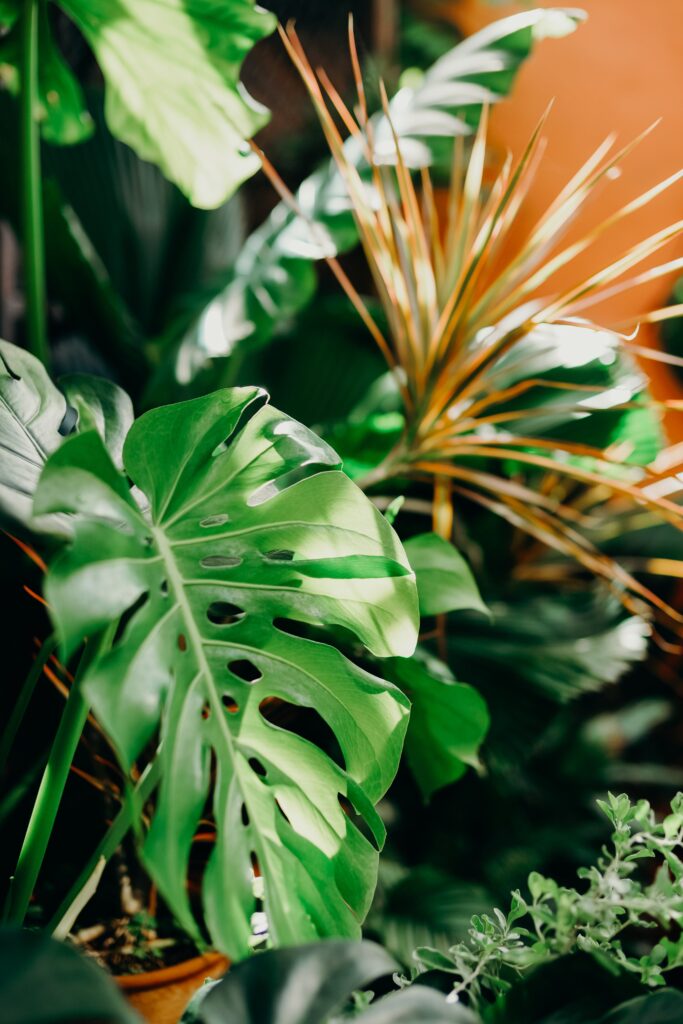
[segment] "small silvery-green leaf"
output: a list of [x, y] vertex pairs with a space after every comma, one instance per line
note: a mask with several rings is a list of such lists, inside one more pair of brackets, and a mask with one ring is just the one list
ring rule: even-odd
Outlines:
[[115, 462], [119, 465], [124, 438], [133, 420], [132, 404], [127, 394], [113, 382], [85, 374], [72, 375], [61, 379], [59, 388], [53, 384], [41, 362], [25, 350], [0, 340], [0, 446], [2, 453], [0, 464], [0, 521], [10, 528], [26, 532], [65, 536], [71, 532], [65, 516], [35, 516], [33, 512], [34, 493], [41, 473], [48, 458], [62, 443], [66, 434], [93, 428], [97, 430]]
[[156, 163], [165, 175], [179, 187], [196, 207], [213, 208], [227, 200], [241, 183], [258, 169], [259, 161], [246, 140], [265, 124], [268, 111], [249, 97], [238, 80], [242, 62], [255, 43], [275, 29], [275, 17], [248, 0], [100, 0], [59, 0], [59, 5], [77, 25], [92, 48], [106, 82], [106, 119], [113, 134], [132, 147], [141, 158]]
[[458, 780], [469, 766], [479, 766], [478, 752], [487, 734], [490, 722], [486, 702], [473, 686], [457, 682], [443, 663], [419, 650], [411, 659], [392, 659], [388, 666], [388, 674], [410, 698], [412, 705], [411, 716], [406, 743], [406, 757], [425, 799], [429, 799], [435, 791]]
[[[160, 731], [161, 790], [143, 850], [148, 868], [185, 929], [197, 935], [185, 884], [192, 839], [210, 792], [218, 836], [203, 879], [204, 914], [213, 942], [235, 959], [248, 953], [257, 901], [253, 868], [258, 864], [270, 939], [280, 945], [334, 935], [357, 936], [373, 892], [384, 829], [374, 808], [396, 772], [408, 716], [408, 701], [397, 688], [355, 666], [331, 646], [300, 636], [286, 622], [345, 626], [377, 656], [413, 653], [417, 629], [415, 580], [395, 533], [361, 491], [337, 469], [337, 454], [306, 428], [266, 405], [260, 389], [242, 387], [152, 411], [133, 424], [123, 448], [124, 471], [149, 503], [149, 514], [139, 510], [94, 430], [68, 439], [46, 466], [36, 497], [37, 510], [74, 512], [74, 541], [52, 564], [45, 589], [65, 655], [91, 634], [128, 613], [125, 628], [111, 651], [93, 661], [82, 685], [127, 771]], [[340, 753], [335, 759], [298, 733], [303, 708], [335, 735]], [[353, 822], [354, 811], [366, 822], [372, 841]]]
[[480, 611], [486, 615], [490, 614], [483, 601], [471, 570], [460, 552], [451, 544], [435, 533], [427, 533], [410, 538], [404, 545], [417, 580], [420, 609], [421, 615], [434, 615], [466, 609]]

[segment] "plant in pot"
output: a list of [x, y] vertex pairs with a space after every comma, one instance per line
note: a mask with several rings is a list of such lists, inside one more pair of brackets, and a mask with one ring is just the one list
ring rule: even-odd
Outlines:
[[[496, 250], [527, 183], [535, 139], [519, 169], [506, 166], [490, 189], [484, 189], [485, 115], [467, 164], [458, 144], [443, 242], [437, 229], [438, 203], [425, 168], [437, 137], [462, 137], [508, 86], [549, 12], [531, 12], [500, 23], [450, 53], [370, 119], [361, 96], [357, 123], [330, 86], [328, 91], [351, 136], [344, 142], [294, 35], [284, 37], [310, 89], [335, 161], [308, 180], [249, 240], [227, 288], [187, 331], [168, 338], [145, 399], [153, 404], [190, 392], [201, 396], [134, 417], [129, 401], [115, 386], [90, 377], [53, 383], [37, 358], [5, 343], [2, 348], [2, 512], [49, 560], [45, 591], [63, 662], [78, 663], [24, 841], [6, 907], [9, 921], [22, 923], [51, 834], [74, 753], [89, 713], [106, 734], [122, 770], [125, 802], [77, 876], [54, 919], [68, 930], [96, 886], [102, 866], [132, 829], [141, 859], [182, 931], [238, 960], [261, 944], [294, 945], [329, 936], [359, 937], [369, 908], [386, 827], [376, 808], [397, 770], [407, 728], [407, 761], [426, 797], [477, 765], [489, 718], [483, 696], [472, 686], [456, 682], [468, 628], [486, 635], [488, 610], [464, 552], [486, 547], [476, 519], [464, 512], [455, 520], [452, 503], [461, 495], [542, 543], [520, 552], [513, 572], [541, 589], [545, 579], [574, 581], [591, 593], [596, 576], [617, 594], [625, 616], [670, 628], [680, 619], [664, 600], [602, 547], [596, 531], [626, 504], [681, 528], [678, 508], [652, 486], [667, 475], [649, 467], [662, 442], [645, 381], [618, 335], [570, 320], [578, 295], [555, 296], [530, 308], [525, 300], [572, 252], [562, 251], [548, 262], [544, 248], [556, 228], [608, 172], [595, 158], [578, 176], [530, 241], [529, 249], [492, 282]], [[249, 369], [244, 353], [267, 343], [279, 319], [293, 315], [313, 296], [311, 257], [327, 259], [394, 371], [370, 391], [363, 414], [325, 428], [327, 440], [272, 407], [261, 387], [215, 388]], [[32, 100], [24, 121], [31, 335], [40, 338], [39, 180]], [[336, 253], [360, 237], [389, 326], [385, 332], [337, 262]], [[580, 287], [581, 297], [607, 283], [673, 234], [662, 233]], [[35, 74], [35, 25], [9, 3], [13, 33], [24, 29], [24, 97]], [[138, 124], [137, 147], [190, 191], [185, 165], [169, 172], [165, 139], [149, 141]], [[194, 899], [190, 852], [202, 822], [210, 821], [211, 849]], [[3, 746], [9, 747], [52, 641], [33, 666]], [[83, 23], [107, 75], [109, 44], [98, 19]], [[108, 107], [111, 128], [132, 142], [116, 90]], [[374, 502], [341, 472], [338, 446]], [[267, 24], [249, 4], [239, 5], [256, 33]], [[617, 653], [600, 681], [618, 677], [627, 660]], [[415, 515], [404, 531], [405, 551], [389, 521]], [[504, 649], [504, 626], [494, 618], [489, 635]], [[189, 145], [193, 161], [204, 167], [203, 147]], [[563, 31], [574, 26], [576, 12], [560, 14]], [[146, 8], [128, 29], [141, 36]], [[415, 656], [419, 608], [426, 620]], [[464, 628], [465, 610], [481, 617]]]
[[[77, 550], [75, 527], [87, 514], [85, 509], [53, 514], [38, 512], [33, 500], [40, 469], [51, 452], [73, 450], [82, 445], [86, 464], [95, 453], [120, 499], [124, 496], [120, 483], [114, 483], [117, 473], [125, 467], [124, 438], [134, 436], [138, 427], [131, 427], [133, 416], [129, 400], [121, 390], [106, 381], [81, 375], [63, 380], [58, 388], [53, 385], [38, 361], [10, 345], [3, 346], [3, 374], [4, 432], [7, 456], [4, 462], [3, 510], [6, 521], [15, 532], [22, 533], [47, 554], [66, 545], [65, 552]], [[351, 908], [346, 907], [353, 895], [348, 891], [349, 880], [343, 881], [344, 908], [323, 915], [311, 924], [313, 893], [302, 899], [302, 912], [297, 915], [280, 908], [278, 924], [271, 925], [274, 941], [278, 941], [277, 927], [282, 931], [281, 939], [294, 941], [319, 932], [343, 933], [357, 928], [371, 891], [376, 852], [371, 849], [381, 841], [382, 828], [367, 802], [379, 796], [395, 771], [407, 705], [405, 698], [390, 684], [382, 682], [375, 694], [369, 676], [317, 646], [302, 638], [285, 639], [289, 634], [285, 628], [275, 634], [280, 654], [290, 648], [312, 651], [325, 661], [324, 672], [346, 680], [345, 687], [356, 685], [361, 693], [368, 687], [368, 709], [374, 708], [371, 735], [365, 736], [356, 696], [353, 717], [338, 711], [338, 723], [330, 708], [328, 717], [351, 732], [344, 742], [354, 750], [341, 749], [344, 760], [357, 759], [354, 782], [348, 786], [343, 807], [336, 796], [328, 806], [329, 817], [338, 831], [346, 819], [357, 814], [369, 816], [374, 841], [352, 839], [353, 855], [341, 848], [341, 864], [351, 859], [354, 863], [345, 868], [361, 885], [353, 897]], [[24, 102], [22, 109], [23, 167], [28, 330], [36, 352], [44, 354], [44, 304], [42, 300], [40, 226], [41, 214], [38, 128], [49, 142], [77, 142], [90, 128], [77, 84], [58, 59], [44, 9], [21, 9], [11, 3], [3, 11], [4, 24], [9, 31], [3, 44], [6, 63], [11, 70], [10, 85], [20, 89]], [[340, 477], [334, 476], [342, 490], [331, 497], [347, 514], [369, 515], [368, 536], [359, 551], [345, 551], [342, 544], [332, 546], [333, 555], [323, 555], [317, 568], [311, 563], [307, 568], [312, 580], [324, 580], [326, 571], [332, 572], [332, 593], [323, 597], [323, 583], [310, 583], [311, 592], [344, 611], [334, 612], [330, 621], [358, 631], [376, 654], [397, 654], [409, 650], [414, 626], [410, 595], [412, 584], [408, 566], [384, 520]], [[87, 617], [81, 625], [88, 640], [68, 696], [11, 885], [5, 916], [12, 921], [22, 921], [48, 844], [73, 754], [86, 722], [91, 701], [94, 708], [97, 698], [89, 696], [89, 678], [96, 678], [103, 665], [137, 629], [147, 632], [142, 616], [142, 591], [138, 596], [140, 607], [130, 607], [130, 581], [124, 585], [121, 613], [106, 624]], [[53, 914], [52, 923], [62, 934], [69, 929], [87, 897], [91, 896], [102, 868], [130, 827], [138, 821], [137, 811], [158, 785], [160, 793], [158, 809], [164, 810], [163, 795], [168, 788], [166, 758], [172, 756], [171, 743], [167, 738], [157, 757], [147, 748], [158, 725], [158, 719], [143, 728], [138, 703], [126, 712], [134, 727], [134, 737], [127, 736], [127, 725], [120, 735], [97, 715], [98, 724], [106, 730], [126, 771], [127, 799], [94, 852]], [[106, 32], [106, 16], [83, 22], [84, 13], [76, 6], [65, 9], [87, 34], [107, 79], [106, 114], [112, 131], [135, 146], [145, 157], [154, 157], [166, 172], [187, 190], [194, 201], [207, 205], [218, 197], [209, 191], [213, 180], [188, 176], [177, 147], [170, 146], [166, 137], [146, 138], [155, 129], [142, 116], [139, 122], [130, 119], [131, 93], [121, 96], [122, 80], [118, 78], [113, 54], [122, 46], [119, 36]], [[263, 422], [263, 439], [254, 439], [259, 454], [272, 430], [274, 441], [262, 451], [262, 493], [252, 499], [255, 509], [266, 502], [270, 483], [276, 491], [288, 484], [304, 484], [299, 478], [316, 469], [337, 466], [337, 458], [329, 448], [293, 422], [262, 410], [258, 415]], [[296, 592], [298, 611], [278, 606], [276, 619], [302, 616], [305, 620], [326, 621], [313, 599], [304, 597], [294, 547], [276, 546], [265, 552], [265, 563], [254, 562], [255, 555], [201, 555], [199, 570], [207, 572], [208, 587], [219, 586], [209, 571], [236, 570], [243, 563], [259, 570], [268, 565], [283, 583], [264, 582], [265, 592], [291, 589]], [[265, 869], [266, 855], [250, 849], [246, 880], [244, 865], [237, 872], [244, 890], [233, 908], [234, 920], [222, 920], [223, 908], [213, 911], [213, 938], [220, 928], [220, 946], [234, 955], [250, 947], [247, 939], [251, 922], [243, 904], [261, 899], [251, 889], [267, 885], [270, 872]], [[236, 436], [243, 437], [242, 411], [249, 419], [264, 397], [254, 388], [232, 395], [216, 395], [200, 405], [225, 443], [232, 415]], [[159, 888], [189, 934], [199, 937], [185, 889], [184, 873], [176, 872], [183, 862], [186, 866], [195, 826], [185, 825], [182, 851], [175, 866], [168, 861], [158, 877]], [[5, 752], [9, 749], [43, 666], [52, 653], [54, 642], [51, 638], [44, 646], [28, 678], [4, 738]], [[531, 24], [539, 18], [520, 27], [517, 19], [500, 31], [493, 41], [505, 48], [508, 37], [516, 42], [510, 47], [510, 65], [516, 67], [532, 45]], [[235, 602], [216, 598], [204, 609], [209, 629], [236, 626], [248, 613]], [[226, 660], [225, 666], [235, 692], [246, 694], [258, 676], [258, 667], [246, 657]], [[362, 593], [361, 580], [370, 591], [382, 594], [383, 615], [371, 615], [366, 623], [361, 621], [361, 611], [368, 600], [333, 595], [342, 591], [345, 577], [351, 590]], [[268, 729], [277, 737], [277, 716], [287, 702], [284, 696], [270, 695], [251, 726], [258, 726], [263, 717], [264, 736]], [[219, 834], [206, 874], [217, 895], [225, 881], [225, 844]], [[180, 657], [191, 647], [202, 656], [203, 647], [199, 635], [192, 634], [192, 646], [186, 630], [179, 630], [173, 645], [178, 666], [167, 665], [168, 681], [189, 658]], [[219, 784], [217, 769], [223, 757], [212, 762], [210, 745], [200, 739], [196, 754], [205, 786]], [[269, 29], [269, 20], [246, 4], [232, 6], [236, 16], [239, 7], [249, 19], [252, 38]], [[223, 538], [227, 521], [220, 518], [229, 513], [216, 513], [216, 522], [210, 522], [213, 513], [205, 516], [207, 534], [201, 533], [199, 543]], [[66, 661], [74, 657], [80, 642], [75, 633], [67, 639], [67, 621], [77, 623], [70, 613], [58, 628]], [[241, 721], [243, 709], [232, 693], [221, 693], [221, 715], [214, 715], [214, 722], [229, 713]], [[176, 821], [164, 823], [162, 812], [158, 829], [150, 831], [148, 850], [157, 847], [159, 857], [165, 844], [164, 829], [175, 828]], [[181, 78], [163, 100], [177, 105], [184, 103], [191, 83]], [[306, 839], [305, 848], [310, 849], [313, 826], [293, 805], [288, 810]], [[143, 9], [123, 27], [139, 41], [147, 14]], [[280, 450], [286, 479], [277, 483], [267, 475], [275, 470], [270, 460]], [[177, 25], [178, 14], [169, 11], [169, 26], [188, 31], [195, 28], [188, 13]], [[470, 99], [465, 88], [465, 100], [458, 92], [458, 69], [451, 77], [451, 105]], [[266, 810], [262, 808], [260, 822], [254, 810], [254, 831], [273, 831], [272, 815], [268, 827]], [[422, 108], [426, 123], [417, 132], [429, 137], [428, 109], [418, 89], [414, 103]], [[264, 765], [255, 752], [247, 761], [249, 772], [260, 779]], [[75, 471], [78, 484], [73, 495], [78, 503], [84, 494], [82, 473], [64, 466], [68, 477]], [[251, 595], [259, 590], [256, 580], [237, 580], [235, 586]], [[193, 797], [186, 791], [180, 802], [188, 799], [194, 813], [200, 813], [200, 785]], [[230, 38], [227, 24], [213, 39], [218, 53]], [[206, 147], [197, 145], [195, 137], [194, 165], [205, 166]], [[167, 598], [171, 580], [159, 577], [156, 598]], [[286, 796], [274, 804], [283, 821], [289, 826]], [[247, 490], [258, 477], [258, 467], [249, 456]], [[479, 60], [485, 71], [490, 40], [482, 37]], [[188, 425], [201, 417], [199, 406], [193, 405], [184, 411]], [[272, 524], [273, 543], [287, 540], [281, 524]], [[36, 81], [36, 55], [42, 52], [50, 56]], [[68, 588], [48, 600], [57, 615]], [[237, 172], [233, 168], [231, 180], [222, 184], [221, 199], [235, 186]], [[323, 830], [317, 841], [324, 847], [339, 841]], [[204, 700], [200, 708], [202, 722], [209, 722], [213, 711]], [[155, 438], [161, 421], [152, 415], [147, 428]], [[251, 820], [248, 806], [240, 814], [243, 828], [249, 828]], [[305, 698], [301, 682], [295, 685], [301, 701], [315, 702], [310, 692]], [[209, 124], [202, 123], [197, 127], [217, 145]], [[151, 492], [142, 501], [143, 517], [153, 505]], [[385, 724], [381, 731], [381, 693], [386, 693]], [[297, 742], [280, 737], [282, 755]], [[449, 129], [453, 134], [464, 129], [464, 123], [453, 119]], [[148, 679], [151, 686], [159, 686], [159, 665]], [[248, 616], [248, 631], [256, 628], [256, 614], [252, 609]], [[162, 58], [169, 59], [168, 48], [162, 38], [158, 44]], [[341, 530], [341, 524], [330, 523], [326, 531], [333, 536]], [[168, 800], [173, 808], [178, 805], [177, 794], [170, 788]], [[175, 461], [177, 438], [173, 437], [168, 457]], [[185, 129], [176, 127], [186, 148], [190, 148]], [[372, 751], [377, 764], [362, 767]], [[222, 777], [223, 798], [232, 785]], [[254, 165], [252, 159], [242, 165], [241, 175]], [[162, 701], [163, 689], [156, 691], [157, 711]], [[100, 529], [96, 529], [98, 547], [105, 536]], [[210, 460], [205, 468], [213, 471], [219, 462]], [[96, 605], [87, 598], [88, 617]], [[208, 734], [214, 723], [198, 727]], [[142, 765], [134, 764], [140, 754], [147, 760]], [[254, 793], [259, 794], [266, 783], [259, 782]], [[105, 591], [111, 599], [114, 590], [105, 584]], [[128, 86], [143, 88], [137, 78]], [[138, 661], [133, 671], [136, 679], [141, 666]], [[248, 508], [253, 495], [244, 492]], [[154, 612], [168, 612], [163, 603]], [[233, 83], [229, 78], [224, 84], [226, 92]], [[229, 800], [229, 811], [234, 814], [234, 801]], [[257, 122], [256, 115], [248, 124], [252, 129]], [[222, 862], [221, 872], [210, 864]], [[149, 449], [153, 442], [145, 441], [142, 448]], [[193, 509], [202, 503], [191, 498]], [[249, 645], [245, 643], [238, 652], [245, 653]], [[304, 854], [297, 850], [296, 864]], [[228, 103], [223, 93], [217, 101]], [[349, 609], [357, 605], [355, 618]], [[289, 906], [283, 890], [280, 898]], [[148, 654], [155, 664], [157, 654]], [[64, 88], [57, 91], [58, 78]], [[294, 535], [301, 524], [292, 526]], [[259, 634], [257, 650], [263, 642]], [[180, 420], [170, 431], [179, 429]], [[93, 525], [85, 527], [86, 536]], [[101, 574], [103, 565], [94, 569]], [[137, 72], [144, 77], [143, 66]], [[164, 476], [168, 468], [158, 470]], [[112, 538], [118, 531], [112, 526]], [[307, 663], [306, 672], [314, 670]]]

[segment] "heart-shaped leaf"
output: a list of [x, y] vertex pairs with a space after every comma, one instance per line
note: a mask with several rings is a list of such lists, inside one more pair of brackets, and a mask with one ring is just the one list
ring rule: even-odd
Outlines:
[[471, 569], [459, 551], [450, 543], [435, 533], [426, 533], [410, 538], [405, 546], [411, 565], [416, 575], [421, 615], [434, 615], [466, 609], [479, 611], [488, 616], [489, 612], [482, 599]]
[[[372, 805], [386, 792], [396, 770], [407, 722], [408, 701], [398, 689], [355, 666], [334, 648], [299, 635], [282, 620], [346, 627], [376, 655], [410, 654], [416, 641], [417, 613], [414, 578], [396, 535], [370, 502], [336, 467], [336, 453], [307, 429], [263, 403], [264, 392], [249, 388], [220, 391], [208, 397], [149, 412], [134, 424], [124, 446], [124, 470], [150, 503], [149, 516], [139, 510], [94, 432], [69, 439], [47, 464], [36, 498], [37, 510], [77, 512], [74, 543], [52, 564], [46, 592], [66, 655], [85, 638], [126, 613], [126, 624], [112, 650], [95, 660], [84, 679], [85, 692], [128, 770], [159, 731], [162, 782], [157, 806], [144, 847], [145, 862], [186, 930], [197, 934], [185, 884], [192, 838], [210, 792], [218, 835], [203, 881], [204, 915], [214, 943], [236, 959], [249, 950], [260, 885], [270, 938], [280, 945], [331, 935], [357, 936], [373, 891], [384, 828]], [[331, 731], [338, 746], [336, 761], [304, 736], [313, 719], [313, 737], [324, 745]], [[353, 823], [356, 815], [366, 823], [371, 840]]]
[[406, 745], [407, 760], [425, 799], [429, 799], [435, 791], [458, 780], [465, 772], [468, 766], [477, 767], [479, 763], [478, 752], [488, 732], [490, 721], [486, 701], [474, 687], [456, 681], [445, 664], [419, 648], [415, 655], [408, 659], [392, 659], [388, 666], [388, 674], [412, 700], [412, 710]]

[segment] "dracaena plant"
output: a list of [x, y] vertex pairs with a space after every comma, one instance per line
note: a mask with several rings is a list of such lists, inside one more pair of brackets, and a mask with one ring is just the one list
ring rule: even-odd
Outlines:
[[[683, 221], [666, 227], [633, 246], [612, 264], [566, 286], [554, 286], [555, 275], [620, 220], [639, 209], [681, 178], [680, 172], [660, 182], [570, 244], [561, 245], [562, 235], [595, 191], [627, 157], [633, 143], [613, 153], [614, 139], [607, 139], [570, 180], [516, 249], [508, 239], [543, 153], [543, 117], [518, 162], [509, 157], [487, 181], [487, 117], [485, 111], [470, 149], [456, 139], [448, 189], [437, 191], [427, 168], [414, 175], [409, 150], [392, 128], [393, 116], [385, 95], [384, 106], [390, 153], [368, 117], [362, 79], [357, 72], [358, 103], [351, 112], [324, 73], [315, 73], [292, 28], [281, 36], [306, 86], [343, 182], [383, 317], [381, 324], [335, 257], [327, 260], [383, 355], [392, 374], [404, 427], [386, 455], [360, 482], [367, 488], [392, 480], [433, 481], [434, 515], [440, 531], [450, 537], [453, 499], [460, 496], [502, 517], [563, 560], [571, 559], [616, 590], [627, 609], [641, 613], [646, 605], [668, 627], [679, 628], [683, 618], [591, 539], [591, 529], [626, 504], [681, 529], [683, 518], [671, 495], [676, 492], [675, 463], [664, 449], [658, 413], [679, 403], [653, 401], [632, 354], [649, 355], [620, 332], [583, 320], [584, 311], [600, 298], [672, 271], [671, 262], [624, 280], [623, 276], [682, 232]], [[306, 214], [265, 159], [264, 164], [276, 188], [304, 220]], [[362, 153], [372, 174], [363, 177], [350, 156], [343, 132]], [[639, 322], [666, 315], [658, 310]], [[352, 39], [351, 60], [359, 69]]]
[[[143, 845], [143, 860], [182, 926], [199, 940], [202, 930], [186, 888], [192, 838], [208, 803], [215, 826], [215, 845], [203, 879], [203, 920], [215, 945], [237, 958], [250, 950], [255, 913], [265, 914], [269, 938], [276, 945], [335, 935], [357, 936], [372, 894], [385, 829], [374, 807], [397, 771], [410, 704], [399, 689], [358, 667], [327, 643], [301, 635], [301, 624], [342, 626], [377, 656], [411, 654], [418, 620], [414, 576], [391, 526], [345, 475], [333, 450], [303, 426], [268, 406], [266, 394], [255, 388], [227, 390], [148, 413], [123, 432], [107, 398], [86, 379], [57, 390], [35, 358], [4, 345], [2, 437], [17, 470], [27, 466], [23, 487], [9, 476], [3, 482], [3, 504], [16, 520], [66, 538], [47, 573], [46, 593], [64, 658], [69, 660], [87, 640], [21, 853], [10, 896], [9, 918], [21, 921], [41, 862], [69, 764], [90, 707], [112, 742], [133, 790], [126, 824], [136, 823], [144, 798], [158, 785], [158, 798]], [[282, 711], [313, 708], [335, 737], [339, 752], [319, 749]], [[78, 411], [77, 431], [65, 439], [59, 434], [68, 404]], [[37, 468], [49, 456], [36, 487]], [[32, 509], [25, 492], [35, 489]]]

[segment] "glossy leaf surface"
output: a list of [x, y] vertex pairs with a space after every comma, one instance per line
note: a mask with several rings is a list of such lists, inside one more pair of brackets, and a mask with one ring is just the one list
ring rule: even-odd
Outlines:
[[[185, 887], [190, 845], [210, 791], [218, 836], [203, 881], [204, 914], [214, 943], [235, 959], [248, 952], [257, 903], [253, 873], [261, 874], [270, 939], [280, 945], [331, 935], [357, 936], [374, 887], [383, 826], [373, 807], [395, 774], [407, 721], [408, 701], [399, 690], [353, 665], [332, 647], [300, 636], [284, 620], [346, 627], [376, 655], [411, 654], [416, 638], [417, 614], [414, 578], [395, 533], [362, 493], [336, 469], [338, 456], [310, 431], [263, 403], [264, 394], [254, 388], [230, 390], [148, 413], [134, 424], [124, 446], [124, 471], [151, 504], [149, 517], [140, 512], [95, 433], [82, 434], [66, 442], [46, 467], [35, 503], [40, 510], [75, 512], [75, 541], [51, 567], [46, 591], [66, 655], [86, 636], [127, 613], [127, 625], [111, 652], [94, 663], [83, 684], [98, 718], [110, 735], [127, 770], [160, 730], [162, 779], [158, 804], [143, 850], [148, 867], [186, 930], [197, 934]], [[298, 733], [301, 709], [312, 709], [339, 745], [336, 760]], [[354, 811], [365, 819], [372, 841], [352, 822]]]
[[412, 659], [392, 659], [389, 668], [389, 675], [410, 697], [412, 704], [411, 718], [406, 743], [406, 757], [426, 800], [437, 790], [459, 779], [469, 766], [478, 766], [478, 751], [486, 736], [489, 726], [489, 717], [486, 702], [473, 686], [456, 682], [443, 663], [419, 650]]
[[435, 533], [427, 533], [410, 538], [405, 545], [410, 563], [416, 575], [421, 615], [434, 615], [466, 609], [481, 611], [485, 615], [489, 614], [483, 601], [471, 570], [464, 558], [454, 546]]
[[444, 996], [427, 988], [415, 987], [372, 1002], [368, 1008], [356, 1014], [342, 1014], [354, 992], [367, 988], [372, 982], [397, 970], [397, 963], [385, 950], [371, 942], [354, 943], [337, 941], [329, 941], [310, 946], [270, 952], [238, 965], [203, 998], [193, 1019], [204, 1024], [322, 1024], [326, 1021], [352, 1019], [363, 1024], [447, 1024], [470, 1024], [475, 1018], [465, 1010], [448, 1004]]
[[0, 447], [2, 454], [0, 461], [0, 515], [4, 523], [11, 528], [19, 527], [28, 530], [39, 530], [50, 523], [36, 521], [32, 508], [34, 492], [46, 459], [62, 442], [60, 431], [67, 409], [66, 400], [50, 379], [42, 363], [24, 350], [0, 340]]
[[25, 350], [0, 340], [0, 520], [11, 529], [32, 533], [69, 534], [69, 525], [63, 516], [34, 516], [33, 499], [40, 475], [49, 456], [56, 450], [71, 431], [93, 428], [99, 432], [115, 461], [120, 462], [123, 440], [133, 420], [132, 404], [126, 393], [111, 381], [85, 374], [76, 374], [63, 378], [59, 388], [52, 382], [41, 362]]
[[59, 943], [41, 933], [17, 928], [2, 928], [0, 932], [0, 1004], [3, 1024], [72, 1024], [76, 1021], [100, 1021], [109, 1024], [135, 1024], [140, 1021], [106, 971], [95, 964], [92, 959], [80, 954], [70, 945]]

